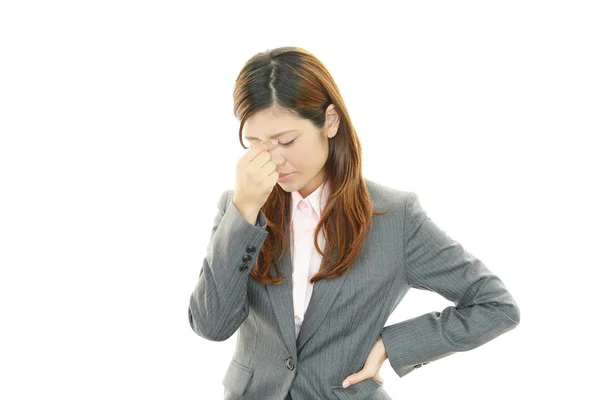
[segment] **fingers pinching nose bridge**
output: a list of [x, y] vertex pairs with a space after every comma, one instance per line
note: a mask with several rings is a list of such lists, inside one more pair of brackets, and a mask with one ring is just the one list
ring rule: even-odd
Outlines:
[[265, 149], [270, 150], [278, 144], [278, 140], [274, 139], [272, 139], [268, 141], [260, 141], [260, 145], [263, 146], [264, 146]]

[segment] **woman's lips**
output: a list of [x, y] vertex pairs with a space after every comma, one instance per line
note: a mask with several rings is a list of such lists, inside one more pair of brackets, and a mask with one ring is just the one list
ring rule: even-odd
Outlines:
[[294, 173], [290, 173], [286, 174], [279, 174], [278, 182], [286, 181], [294, 175]]

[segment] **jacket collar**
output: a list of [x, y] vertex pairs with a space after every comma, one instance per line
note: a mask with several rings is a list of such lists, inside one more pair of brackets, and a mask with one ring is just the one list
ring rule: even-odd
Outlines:
[[[319, 218], [324, 208], [330, 192], [330, 184], [329, 180], [325, 180], [320, 186], [309, 195], [306, 198], [310, 203]], [[293, 221], [295, 212], [297, 211], [297, 206], [300, 201], [304, 199], [301, 194], [297, 191], [293, 191], [291, 194], [291, 217]]]

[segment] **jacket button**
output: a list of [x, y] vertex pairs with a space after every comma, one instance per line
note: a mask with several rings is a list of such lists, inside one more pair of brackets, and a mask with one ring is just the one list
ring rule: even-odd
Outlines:
[[287, 357], [285, 361], [286, 365], [289, 370], [293, 370], [295, 368], [295, 364], [293, 358], [291, 357]]
[[248, 264], [242, 264], [239, 268], [240, 271], [246, 271], [244, 270], [248, 269]]
[[250, 253], [254, 253], [256, 249], [255, 248], [254, 246], [249, 246], [246, 248], [246, 252], [252, 254]]
[[250, 255], [246, 254], [245, 254], [242, 259], [243, 262], [246, 263], [250, 261], [252, 257]]

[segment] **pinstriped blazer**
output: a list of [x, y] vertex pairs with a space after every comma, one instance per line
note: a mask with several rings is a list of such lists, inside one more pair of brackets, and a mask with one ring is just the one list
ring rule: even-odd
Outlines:
[[[198, 281], [191, 295], [188, 313], [190, 326], [197, 335], [212, 341], [224, 341], [238, 331], [235, 351], [223, 378], [224, 399], [280, 400], [285, 399], [377, 400], [391, 399], [380, 381], [370, 378], [345, 388], [340, 385], [344, 377], [361, 370], [378, 336], [382, 337], [391, 367], [401, 377], [430, 362], [457, 352], [473, 349], [516, 327], [520, 318], [519, 307], [501, 280], [480, 261], [438, 227], [427, 215], [414, 192], [395, 190], [364, 178], [376, 211], [389, 210], [386, 215], [375, 216], [359, 257], [344, 275], [336, 279], [316, 281], [299, 335], [296, 341], [293, 311], [291, 261], [288, 251], [278, 267], [286, 280], [280, 285], [261, 285], [248, 276], [267, 234], [265, 215], [260, 210], [254, 227], [243, 217], [232, 202], [233, 190], [222, 192], [207, 249]], [[383, 324], [411, 287], [437, 292], [455, 305], [388, 326]], [[287, 222], [284, 230], [290, 243]]]

